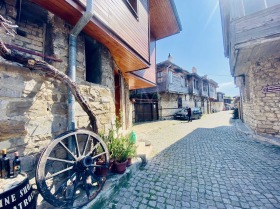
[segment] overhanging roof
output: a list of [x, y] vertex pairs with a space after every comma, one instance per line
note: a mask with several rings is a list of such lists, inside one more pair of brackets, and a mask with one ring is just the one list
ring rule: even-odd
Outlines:
[[182, 28], [181, 24], [174, 1], [175, 0], [150, 0], [150, 27], [151, 33], [156, 39], [157, 40], [173, 35], [180, 32]]

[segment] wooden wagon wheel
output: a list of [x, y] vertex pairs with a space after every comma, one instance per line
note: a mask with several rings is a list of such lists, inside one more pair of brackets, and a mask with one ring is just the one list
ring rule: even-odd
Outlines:
[[[53, 140], [47, 148], [43, 152], [39, 160], [36, 172], [36, 181], [38, 189], [44, 198], [51, 204], [58, 207], [71, 208], [77, 208], [83, 206], [94, 198], [102, 188], [106, 178], [97, 177], [94, 173], [97, 167], [107, 167], [109, 160], [109, 153], [106, 145], [98, 135], [92, 132], [85, 130], [79, 130], [71, 132], [67, 132]], [[87, 101], [79, 91], [75, 83], [65, 74], [47, 63], [18, 53], [12, 49], [8, 49], [0, 36], [0, 56], [7, 60], [18, 63], [27, 68], [45, 73], [43, 76], [52, 78], [60, 81], [69, 88], [73, 95], [84, 111], [88, 114], [91, 126], [94, 132], [98, 133], [95, 113], [91, 110]], [[5, 32], [14, 37], [16, 26], [0, 15], [0, 27], [4, 28]], [[103, 158], [105, 165], [96, 165], [98, 158]], [[69, 145], [74, 144], [73, 150]], [[70, 140], [74, 143], [69, 143]]]
[[[99, 177], [94, 174], [96, 167], [108, 167], [109, 159], [109, 155], [107, 147], [103, 140], [96, 134], [87, 130], [77, 130], [72, 132], [68, 132], [54, 139], [43, 152], [39, 160], [36, 172], [36, 181], [38, 189], [46, 201], [56, 207], [73, 208], [78, 208], [86, 204], [94, 198], [102, 188], [103, 185], [106, 179], [105, 177]], [[104, 162], [104, 165], [96, 165], [97, 162], [101, 157]], [[74, 145], [73, 149], [69, 148], [69, 140], [72, 140]]]

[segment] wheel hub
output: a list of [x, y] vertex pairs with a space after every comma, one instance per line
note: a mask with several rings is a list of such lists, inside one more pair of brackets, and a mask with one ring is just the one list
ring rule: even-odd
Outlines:
[[81, 171], [83, 171], [87, 170], [88, 166], [89, 168], [93, 163], [92, 157], [90, 156], [81, 156], [83, 157], [79, 158], [76, 165], [77, 165], [77, 169]]

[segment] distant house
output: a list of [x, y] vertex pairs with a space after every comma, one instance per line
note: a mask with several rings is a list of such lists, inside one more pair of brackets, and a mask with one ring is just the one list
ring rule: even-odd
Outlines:
[[[181, 26], [175, 5], [173, 0], [160, 1], [154, 0], [142, 0], [92, 1], [93, 7], [88, 9], [86, 0], [31, 0], [1, 0], [0, 5], [0, 14], [15, 24], [20, 25], [14, 38], [9, 36], [5, 41], [10, 43], [10, 48], [16, 49], [20, 52], [51, 64], [59, 70], [66, 73], [71, 69], [76, 69], [72, 78], [96, 115], [99, 131], [105, 131], [114, 126], [116, 117], [122, 116], [122, 128], [127, 131], [132, 125], [132, 104], [129, 98], [129, 90], [156, 86], [156, 41], [180, 32]], [[88, 116], [79, 106], [72, 103], [74, 107], [72, 114], [67, 109], [70, 105], [67, 93], [67, 88], [58, 82], [45, 78], [17, 65], [1, 60], [0, 67], [0, 107], [1, 111], [0, 122], [1, 131], [0, 138], [0, 148], [7, 148], [8, 152], [19, 151], [21, 155], [32, 156], [32, 162], [28, 167], [33, 170], [36, 156], [53, 138], [63, 132], [77, 128], [86, 128], [90, 129]], [[80, 26], [85, 21], [79, 21], [81, 17], [89, 17], [87, 25]], [[75, 58], [70, 61], [69, 53], [73, 51], [77, 52]], [[77, 39], [73, 40], [74, 34], [80, 29], [84, 29], [78, 34]], [[92, 16], [83, 16], [88, 10], [92, 10]], [[69, 118], [70, 115], [75, 116], [72, 123]], [[75, 45], [74, 50], [68, 50]], [[66, 126], [70, 122], [71, 127]]]
[[280, 0], [260, 0], [256, 1], [246, 0], [220, 0], [221, 17], [223, 30], [224, 50], [225, 56], [229, 58], [230, 68], [231, 73], [235, 80], [236, 85], [240, 88], [240, 118], [255, 132], [262, 134], [280, 135], [280, 128], [279, 124], [280, 118], [279, 110], [280, 90], [280, 62], [279, 58], [280, 50]]
[[216, 89], [219, 85], [214, 81], [206, 77], [208, 76], [198, 76], [196, 68], [192, 68], [192, 72], [190, 72], [177, 65], [172, 62], [172, 58], [169, 54], [168, 60], [157, 64], [156, 76], [157, 86], [155, 87], [139, 89], [131, 92], [131, 97], [134, 101], [134, 121], [137, 122], [171, 118], [175, 112], [182, 108], [189, 107], [193, 108], [196, 107], [201, 109], [203, 113], [210, 113], [212, 108], [211, 109], [212, 102], [216, 101], [217, 98]]
[[225, 94], [221, 92], [217, 92], [217, 101], [220, 102], [224, 102], [224, 96]]
[[212, 111], [215, 112], [223, 111], [225, 109], [224, 100], [224, 96], [225, 94], [221, 92], [217, 92], [217, 97], [216, 102], [215, 100], [212, 104]]
[[233, 106], [233, 102], [232, 104], [233, 99], [231, 97], [227, 96], [225, 96], [224, 99], [224, 105], [226, 110], [230, 110]]

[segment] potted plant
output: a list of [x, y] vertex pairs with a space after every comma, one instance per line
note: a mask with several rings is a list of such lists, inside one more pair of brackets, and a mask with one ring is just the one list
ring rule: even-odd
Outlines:
[[111, 149], [112, 153], [111, 155], [114, 160], [114, 164], [116, 173], [122, 174], [123, 173], [126, 171], [127, 160], [129, 152], [128, 151], [128, 140], [126, 136], [122, 136], [118, 138], [114, 138], [111, 144]]

